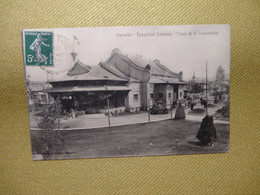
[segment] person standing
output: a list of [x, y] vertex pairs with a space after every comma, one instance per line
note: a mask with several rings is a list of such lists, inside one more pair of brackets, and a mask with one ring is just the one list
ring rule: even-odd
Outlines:
[[203, 105], [203, 97], [201, 97], [200, 100], [201, 105]]
[[192, 111], [194, 107], [194, 105], [193, 100], [190, 105], [191, 109]]

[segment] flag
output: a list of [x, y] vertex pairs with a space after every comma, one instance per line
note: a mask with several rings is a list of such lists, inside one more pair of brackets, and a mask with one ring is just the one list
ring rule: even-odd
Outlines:
[[75, 42], [75, 39], [78, 44], [79, 45], [80, 45], [79, 41], [75, 35], [73, 35], [73, 38]]

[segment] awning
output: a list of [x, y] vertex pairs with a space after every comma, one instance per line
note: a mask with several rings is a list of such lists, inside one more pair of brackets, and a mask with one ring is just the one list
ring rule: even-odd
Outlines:
[[46, 91], [49, 93], [57, 93], [74, 92], [82, 92], [86, 91], [87, 92], [104, 91], [129, 91], [132, 89], [126, 86], [90, 86], [92, 87], [86, 86], [73, 86], [71, 87], [55, 87]]

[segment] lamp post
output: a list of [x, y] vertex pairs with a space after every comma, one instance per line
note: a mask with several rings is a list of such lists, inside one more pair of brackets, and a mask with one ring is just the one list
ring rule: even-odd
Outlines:
[[107, 99], [107, 104], [108, 114], [108, 118], [109, 128], [111, 125], [110, 121], [110, 117], [109, 104], [109, 99]]
[[148, 122], [150, 122], [150, 100], [149, 98], [147, 102], [148, 108], [147, 106], [148, 112]]
[[170, 99], [170, 108], [171, 120], [172, 118], [172, 99]]

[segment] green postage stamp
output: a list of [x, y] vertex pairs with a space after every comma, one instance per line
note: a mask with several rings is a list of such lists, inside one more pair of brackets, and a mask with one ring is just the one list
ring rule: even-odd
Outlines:
[[53, 66], [53, 32], [47, 32], [41, 31], [43, 32], [37, 31], [25, 31], [24, 33], [23, 31], [23, 36], [24, 40], [23, 41], [24, 51], [24, 55], [25, 65], [30, 66]]

